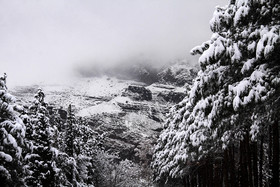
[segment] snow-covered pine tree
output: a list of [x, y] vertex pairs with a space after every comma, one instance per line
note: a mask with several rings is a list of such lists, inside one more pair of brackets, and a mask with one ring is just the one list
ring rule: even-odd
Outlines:
[[22, 152], [25, 147], [25, 126], [21, 119], [19, 118], [19, 114], [15, 111], [18, 107], [15, 103], [15, 99], [12, 95], [8, 93], [6, 83], [6, 76], [0, 79], [0, 184], [3, 186], [20, 186], [24, 184], [22, 180], [23, 176], [22, 163]]
[[73, 112], [72, 105], [69, 105], [67, 113], [67, 119], [65, 125], [63, 134], [64, 136], [63, 146], [64, 150], [61, 150], [58, 155], [58, 161], [57, 159], [58, 167], [61, 169], [60, 174], [61, 181], [63, 185], [72, 186], [70, 185], [77, 186], [89, 186], [93, 184], [93, 173], [92, 154], [92, 149], [96, 149], [95, 142], [95, 135], [91, 129], [85, 124], [84, 125], [83, 119], [76, 119], [76, 118]]
[[36, 95], [35, 94], [35, 99], [32, 105], [30, 106], [28, 114], [23, 116], [25, 123], [26, 121], [27, 132], [26, 136], [27, 140], [31, 143], [31, 151], [25, 155], [25, 161], [27, 165], [26, 170], [29, 172], [25, 179], [26, 184], [30, 186], [37, 186], [35, 185], [44, 186], [54, 186], [55, 181], [55, 177], [56, 171], [55, 172], [54, 150], [52, 146], [53, 142], [53, 137], [54, 129], [49, 122], [49, 117], [48, 112], [46, 108], [46, 104], [41, 97], [38, 97], [38, 93], [44, 93], [40, 89]]
[[[217, 176], [217, 182], [226, 183], [231, 181], [233, 186], [238, 179], [240, 185], [255, 186], [264, 182], [270, 183], [259, 173], [263, 172], [263, 166], [252, 172], [251, 163], [257, 168], [256, 164], [265, 161], [263, 155], [257, 157], [251, 161], [250, 150], [252, 149], [251, 145], [255, 142], [258, 148], [260, 148], [260, 140], [264, 133], [271, 131], [271, 157], [273, 161], [271, 186], [279, 186], [279, 137], [278, 130], [279, 126], [280, 68], [280, 2], [276, 0], [237, 0], [224, 7], [217, 7], [210, 24], [213, 34], [210, 40], [195, 48], [190, 53], [195, 54], [201, 54], [199, 61], [201, 69], [185, 99], [171, 109], [168, 119], [155, 147], [153, 166], [157, 180], [177, 178], [187, 178], [200, 168], [208, 168], [207, 163], [211, 165], [208, 171], [199, 175], [204, 176], [209, 175], [209, 186]], [[235, 165], [227, 165], [225, 158], [234, 159], [233, 155], [237, 150], [240, 157], [240, 167], [239, 179], [235, 177]], [[203, 180], [191, 180], [183, 181], [195, 185], [197, 181], [204, 182]], [[264, 142], [268, 142], [269, 138], [264, 138], [261, 144], [261, 149], [265, 149]], [[213, 163], [218, 169], [213, 170]], [[222, 160], [217, 159], [222, 157]]]
[[66, 143], [65, 152], [69, 155], [67, 156], [73, 157], [74, 155], [74, 147], [75, 133], [75, 129], [74, 129], [76, 125], [76, 121], [73, 113], [71, 103], [68, 107], [67, 119], [65, 129], [65, 145]]
[[76, 177], [77, 171], [76, 173], [77, 164], [75, 159], [74, 156], [76, 156], [74, 148], [75, 134], [76, 121], [73, 113], [71, 103], [68, 107], [67, 118], [67, 120], [65, 124], [65, 152], [68, 156], [69, 163], [68, 168], [66, 171], [66, 175], [69, 182], [72, 184], [76, 183]]

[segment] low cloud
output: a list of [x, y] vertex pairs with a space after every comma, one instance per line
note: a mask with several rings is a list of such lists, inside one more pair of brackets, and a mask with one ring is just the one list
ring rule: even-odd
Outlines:
[[1, 0], [0, 5], [0, 55], [1, 73], [8, 72], [10, 84], [19, 84], [43, 81], [59, 81], [67, 75], [77, 64], [86, 63], [112, 63], [140, 55], [152, 56], [159, 59], [168, 59], [187, 56], [190, 49], [206, 40], [210, 37], [209, 21], [217, 4], [223, 5], [227, 4], [227, 0], [177, 0], [173, 1], [167, 0], [110, 0], [106, 1], [88, 0], [81, 1], [75, 0], [50, 0], [46, 1], [40, 0]]

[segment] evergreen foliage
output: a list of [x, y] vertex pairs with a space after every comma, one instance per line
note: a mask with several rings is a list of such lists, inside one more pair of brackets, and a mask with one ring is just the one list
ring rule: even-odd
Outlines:
[[[195, 177], [205, 178], [199, 182], [211, 186], [213, 181], [220, 184], [248, 186], [256, 186], [266, 184], [273, 186], [279, 186], [279, 129], [280, 83], [280, 57], [279, 53], [280, 47], [280, 1], [270, 0], [265, 1], [255, 0], [237, 0], [224, 7], [217, 7], [210, 24], [213, 34], [210, 40], [195, 48], [190, 53], [201, 55], [199, 61], [201, 69], [185, 99], [171, 109], [168, 119], [155, 147], [153, 167], [158, 181], [170, 179], [183, 179], [184, 183], [195, 186], [198, 182]], [[239, 156], [238, 160], [234, 155]]]
[[23, 184], [22, 178], [23, 172], [22, 154], [25, 147], [25, 126], [22, 121], [19, 117], [19, 113], [15, 111], [21, 108], [15, 104], [15, 98], [10, 94], [8, 92], [6, 84], [6, 75], [0, 79], [0, 177], [1, 185], [6, 186], [19, 186]]
[[[40, 87], [34, 97], [34, 101], [28, 106], [23, 107], [16, 104], [16, 99], [8, 93], [6, 83], [6, 75], [4, 78], [0, 78], [0, 182], [1, 186], [93, 186], [105, 187], [108, 186], [143, 186], [147, 185], [141, 179], [141, 168], [136, 164], [128, 160], [121, 160], [117, 153], [110, 153], [104, 150], [103, 144], [104, 134], [101, 135], [93, 130], [85, 119], [81, 118], [76, 118], [70, 104], [66, 113], [62, 108], [57, 109], [44, 101], [45, 95]], [[61, 110], [68, 116], [66, 120], [61, 118]], [[116, 171], [113, 179], [112, 177], [112, 171]]]
[[[55, 185], [51, 182], [55, 182], [55, 171], [54, 166], [55, 166], [53, 149], [52, 144], [54, 140], [52, 136], [53, 136], [54, 129], [49, 122], [48, 112], [45, 106], [47, 104], [43, 102], [43, 99], [36, 94], [35, 99], [29, 109], [28, 115], [22, 117], [26, 123], [27, 131], [26, 137], [30, 144], [30, 152], [27, 153], [25, 157], [25, 161], [27, 164], [28, 175], [25, 179], [26, 184], [30, 186], [39, 185], [46, 186]], [[38, 93], [44, 93], [40, 90], [38, 90]]]

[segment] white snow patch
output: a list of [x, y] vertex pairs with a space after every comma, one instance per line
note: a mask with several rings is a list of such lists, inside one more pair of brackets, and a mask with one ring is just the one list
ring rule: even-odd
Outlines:
[[119, 97], [116, 97], [110, 101], [115, 104], [120, 103], [124, 103], [122, 104], [129, 103], [133, 102], [130, 98], [122, 96], [117, 96]]
[[18, 146], [16, 141], [14, 137], [10, 134], [9, 135], [8, 133], [7, 138], [10, 144], [12, 144], [14, 148], [18, 148], [16, 147]]
[[256, 81], [260, 80], [266, 75], [264, 73], [258, 70], [255, 71], [251, 74], [250, 79]]
[[121, 93], [122, 90], [128, 86], [128, 84], [127, 82], [123, 82], [117, 79], [105, 77], [101, 77], [103, 78], [98, 78], [88, 79], [87, 81], [79, 82], [76, 88], [82, 95], [90, 96], [95, 97], [101, 97], [118, 94]]
[[247, 48], [249, 51], [254, 51], [256, 47], [256, 42], [254, 41], [248, 45]]
[[242, 18], [247, 16], [250, 10], [250, 7], [247, 5], [242, 5], [244, 6], [240, 6], [240, 8], [238, 8], [235, 14], [234, 19], [234, 25], [236, 26], [238, 23]]
[[279, 40], [280, 40], [279, 31], [279, 27], [274, 27], [270, 30], [266, 27], [262, 27], [260, 33], [261, 38], [259, 41], [257, 45], [256, 54], [257, 58], [261, 58], [263, 54], [265, 58], [266, 57], [274, 50], [274, 47]]
[[78, 112], [77, 116], [83, 116], [81, 117], [90, 116], [95, 114], [110, 113], [117, 113], [121, 112], [121, 108], [113, 103], [109, 102], [104, 102], [102, 103], [97, 105], [82, 109], [82, 110]]
[[234, 43], [233, 48], [234, 55], [233, 55], [231, 59], [233, 60], [231, 61], [239, 61], [241, 59], [242, 55], [238, 47], [238, 44], [236, 43]]
[[11, 156], [10, 155], [5, 153], [1, 151], [0, 152], [0, 158], [5, 158], [3, 159], [7, 162], [11, 162], [13, 160]]
[[155, 83], [145, 88], [149, 89], [152, 93], [154, 93], [163, 92], [168, 90], [168, 91], [176, 89], [175, 88], [175, 87], [171, 85], [167, 85]]
[[248, 87], [250, 86], [250, 82], [247, 80], [242, 80], [240, 83], [235, 86], [231, 86], [230, 84], [229, 89], [230, 90], [232, 90], [235, 94], [235, 95], [239, 96], [244, 92], [245, 92]]
[[250, 69], [255, 61], [254, 57], [253, 59], [249, 59], [249, 60], [245, 62], [241, 70], [242, 75], [243, 74], [247, 71], [250, 70]]

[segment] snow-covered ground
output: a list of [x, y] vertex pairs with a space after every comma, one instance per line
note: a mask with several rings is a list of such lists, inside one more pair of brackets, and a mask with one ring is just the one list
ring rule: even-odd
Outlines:
[[45, 99], [47, 103], [66, 108], [69, 104], [74, 105], [76, 111], [84, 111], [79, 114], [85, 115], [85, 110], [89, 109], [88, 114], [92, 114], [93, 111], [99, 113], [106, 110], [111, 111], [116, 111], [118, 107], [113, 107], [113, 102], [107, 103], [112, 99], [120, 95], [121, 93], [128, 85], [134, 83], [131, 81], [124, 81], [113, 78], [103, 77], [98, 77], [94, 78], [82, 78], [67, 82], [69, 84], [52, 84], [32, 85], [26, 86], [16, 87], [11, 90], [18, 100], [22, 101], [23, 103], [28, 102], [33, 100], [33, 97], [39, 87], [42, 89], [46, 96]]
[[112, 102], [104, 102], [93, 106], [82, 109], [76, 114], [79, 116], [83, 116], [81, 117], [96, 115], [94, 114], [111, 113], [117, 113], [121, 112], [121, 108], [120, 107], [116, 105], [111, 103]]
[[[106, 148], [122, 153], [121, 156], [124, 159], [128, 158], [133, 159], [135, 146], [141, 142], [154, 141], [162, 127], [162, 123], [165, 118], [165, 114], [174, 103], [166, 102], [159, 95], [163, 93], [176, 92], [184, 92], [185, 88], [162, 84], [154, 84], [147, 86], [141, 82], [105, 77], [86, 78], [82, 78], [70, 81], [66, 84], [44, 84], [38, 85], [17, 87], [12, 90], [12, 94], [20, 101], [24, 104], [32, 101], [39, 87], [42, 89], [46, 96], [45, 99], [48, 104], [57, 108], [61, 107], [66, 110], [69, 104], [73, 105], [74, 112], [76, 116], [85, 117], [92, 128], [98, 132], [107, 134], [104, 140], [104, 144]], [[144, 100], [143, 97], [133, 97], [142, 93], [135, 93], [127, 88], [130, 86], [135, 87], [146, 87], [138, 90], [146, 90], [145, 94], [151, 90], [152, 96], [152, 100]]]

